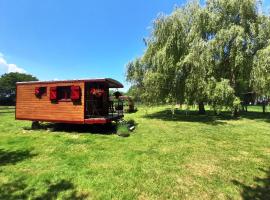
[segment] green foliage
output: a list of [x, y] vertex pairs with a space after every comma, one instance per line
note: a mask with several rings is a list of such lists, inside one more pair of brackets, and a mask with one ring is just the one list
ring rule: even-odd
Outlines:
[[219, 113], [222, 109], [234, 108], [234, 102], [236, 98], [234, 92], [233, 88], [230, 86], [229, 81], [230, 80], [222, 79], [220, 82], [212, 81], [210, 85], [209, 92], [209, 102], [215, 112]]
[[236, 97], [235, 98], [233, 102], [233, 107], [232, 105], [233, 111], [232, 109], [233, 113], [235, 111], [239, 112], [241, 104], [241, 102], [240, 98]]
[[127, 123], [123, 121], [121, 121], [117, 123], [117, 128], [116, 126], [117, 130], [117, 135], [121, 136], [122, 137], [128, 137], [130, 135], [129, 132]]
[[9, 101], [10, 104], [14, 103], [15, 101], [16, 86], [16, 82], [35, 81], [39, 80], [38, 79], [32, 75], [14, 72], [6, 74], [5, 74], [0, 77], [0, 101], [3, 102]]
[[117, 125], [117, 135], [118, 135], [122, 137], [126, 137], [130, 136], [130, 132], [134, 130], [135, 128], [136, 123], [135, 122], [133, 119], [131, 119], [127, 121], [123, 120], [118, 122]]
[[[270, 26], [269, 17], [258, 12], [260, 4], [255, 0], [208, 0], [203, 8], [198, 1], [191, 1], [184, 6], [176, 9], [169, 15], [160, 15], [154, 22], [152, 32], [146, 43], [146, 50], [144, 55], [127, 65], [127, 80], [133, 84], [141, 88], [141, 96], [144, 102], [150, 104], [155, 104], [165, 102], [187, 103], [191, 105], [201, 102], [211, 103], [214, 109], [218, 110], [224, 107], [229, 107], [234, 110], [233, 102], [236, 97], [240, 98], [241, 94], [248, 92], [262, 92], [269, 91], [268, 69], [269, 63], [267, 52], [268, 41], [270, 41]], [[253, 80], [252, 85], [250, 81]]]
[[139, 86], [143, 85], [142, 84], [145, 71], [144, 66], [141, 60], [140, 59], [136, 59], [132, 62], [129, 62], [127, 65], [127, 69], [126, 80], [135, 84]]
[[127, 125], [122, 123], [118, 123], [120, 124], [117, 124], [117, 135], [121, 136], [122, 137], [129, 137], [130, 135], [129, 130]]
[[252, 78], [251, 82], [258, 93], [262, 95], [269, 96], [270, 94], [270, 46], [268, 46], [268, 47], [259, 51], [258, 52], [254, 60], [254, 66], [252, 73]]
[[126, 95], [132, 97], [133, 101], [136, 102], [141, 102], [141, 91], [139, 87], [135, 85], [132, 85], [127, 92]]

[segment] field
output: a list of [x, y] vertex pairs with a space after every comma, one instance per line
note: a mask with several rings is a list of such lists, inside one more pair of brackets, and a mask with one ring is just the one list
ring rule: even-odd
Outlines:
[[38, 130], [31, 130], [31, 123], [26, 121], [14, 121], [14, 108], [0, 107], [0, 199], [10, 200], [21, 199], [158, 199], [270, 199], [270, 114], [262, 114], [260, 106], [249, 108], [250, 112], [244, 114], [238, 119], [231, 118], [229, 113], [223, 113], [217, 117], [210, 114], [201, 117], [192, 111], [188, 112], [178, 110], [172, 118], [169, 106], [149, 108], [139, 107], [139, 112], [126, 115], [125, 119], [134, 119], [137, 124], [136, 130], [128, 137], [120, 137], [115, 134], [115, 130], [109, 127], [92, 127], [88, 129], [75, 126], [55, 126], [46, 124]]

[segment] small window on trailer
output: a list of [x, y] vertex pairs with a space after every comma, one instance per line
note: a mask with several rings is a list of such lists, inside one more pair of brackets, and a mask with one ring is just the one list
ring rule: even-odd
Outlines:
[[60, 86], [58, 87], [57, 88], [57, 100], [71, 100], [71, 86]]
[[35, 87], [35, 94], [37, 98], [41, 98], [42, 96], [46, 96], [47, 94], [47, 87]]

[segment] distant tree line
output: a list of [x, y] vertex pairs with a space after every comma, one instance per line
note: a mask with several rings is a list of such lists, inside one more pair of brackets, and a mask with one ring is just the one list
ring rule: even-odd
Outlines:
[[176, 8], [170, 15], [160, 15], [154, 22], [151, 34], [145, 41], [146, 47], [145, 53], [140, 57], [128, 63], [127, 67], [126, 78], [132, 85], [130, 92], [146, 104], [175, 103], [193, 105], [197, 104], [201, 114], [205, 113], [204, 105], [209, 104], [216, 113], [225, 108], [230, 109], [235, 116], [238, 114], [241, 102], [245, 93], [253, 92], [260, 96], [269, 96], [270, 90], [270, 18], [260, 11], [261, 5], [259, 1], [255, 0], [207, 0], [205, 5], [201, 6], [199, 1], [191, 1], [184, 6]]
[[20, 73], [14, 72], [15, 73], [11, 73], [3, 74], [0, 78], [0, 105], [15, 105], [16, 99], [16, 82], [32, 81], [36, 81], [39, 80], [35, 77], [29, 74]]

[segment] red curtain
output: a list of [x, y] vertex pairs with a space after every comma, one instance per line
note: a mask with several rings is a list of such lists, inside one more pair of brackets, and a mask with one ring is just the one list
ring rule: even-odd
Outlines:
[[50, 90], [50, 100], [57, 100], [57, 87], [51, 87]]
[[35, 94], [38, 98], [40, 95], [40, 87], [35, 87]]
[[80, 87], [78, 86], [71, 86], [71, 99], [74, 100], [80, 100], [81, 96]]

